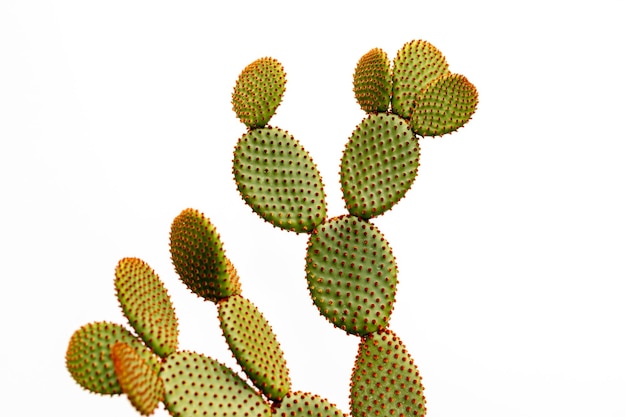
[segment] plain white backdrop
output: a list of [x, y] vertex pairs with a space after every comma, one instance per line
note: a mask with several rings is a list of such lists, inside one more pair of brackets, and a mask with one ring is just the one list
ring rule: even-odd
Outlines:
[[491, 417], [626, 416], [626, 169], [624, 27], [624, 1], [570, 2], [347, 2], [57, 1], [1, 1], [0, 6], [0, 322], [1, 415], [136, 416], [125, 397], [100, 397], [78, 388], [65, 369], [64, 354], [72, 332], [87, 322], [106, 320], [125, 323], [114, 295], [113, 271], [119, 258], [140, 256], [158, 272], [172, 296], [180, 322], [180, 348], [206, 353], [236, 368], [219, 331], [215, 307], [190, 294], [177, 279], [169, 259], [168, 236], [171, 220], [186, 207], [197, 208], [213, 220], [242, 279], [243, 293], [263, 311], [277, 335], [290, 366], [293, 389], [318, 393], [348, 412], [349, 376], [359, 340], [333, 328], [317, 311], [308, 297], [304, 275], [305, 237], [275, 229], [256, 216], [239, 198], [231, 173], [231, 151], [244, 130], [231, 109], [230, 94], [241, 69], [257, 58], [270, 55], [283, 63], [288, 79], [284, 99], [271, 123], [292, 133], [309, 150], [324, 178], [330, 217], [345, 213], [339, 188], [338, 166], [344, 143], [363, 116], [352, 94], [351, 74], [359, 57], [375, 46], [385, 49], [391, 59], [407, 40], [427, 39], [446, 54], [451, 70], [466, 75], [479, 90], [480, 102], [475, 116], [459, 133], [421, 140], [421, 171], [411, 191], [393, 210], [374, 220], [392, 246], [400, 272], [397, 299], [390, 326], [406, 344], [422, 374], [430, 417], [473, 416]]

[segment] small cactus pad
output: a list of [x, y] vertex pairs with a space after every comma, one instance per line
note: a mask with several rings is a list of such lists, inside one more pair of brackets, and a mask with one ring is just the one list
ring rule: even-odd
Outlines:
[[185, 285], [193, 292], [199, 296], [215, 302], [221, 299], [241, 292], [239, 277], [234, 267], [225, 254], [220, 237], [215, 228], [203, 214], [193, 209], [184, 209], [175, 219], [172, 224], [170, 234], [170, 249], [172, 261], [176, 271]]
[[155, 356], [141, 341], [122, 325], [108, 322], [95, 322], [86, 325], [77, 330], [70, 339], [66, 355], [66, 366], [75, 381], [84, 388], [95, 393], [112, 395], [123, 393], [122, 389], [114, 372], [114, 365], [111, 355], [111, 346], [117, 342], [123, 342], [134, 348], [147, 363], [151, 364], [156, 372], [159, 368], [159, 364]]
[[395, 259], [388, 243], [382, 234], [373, 224], [354, 216], [346, 215], [331, 219], [323, 224], [310, 236], [306, 256], [306, 271], [309, 291], [313, 301], [323, 316], [336, 326], [351, 334], [365, 335], [377, 331], [386, 327], [393, 308], [397, 281], [397, 269]]
[[115, 271], [115, 285], [117, 296], [123, 311], [130, 324], [146, 344], [157, 354], [163, 357], [175, 351], [178, 345], [178, 323], [173, 306], [168, 293], [158, 276], [150, 266], [138, 258], [125, 258], [119, 261]]
[[257, 60], [247, 66], [240, 74], [233, 91], [232, 98], [233, 109], [240, 120], [251, 129], [264, 127], [274, 114], [281, 101], [285, 90], [286, 76], [282, 65], [273, 58], [265, 57]]
[[386, 330], [379, 333], [371, 334], [361, 340], [351, 379], [350, 395], [351, 413], [352, 417], [389, 416], [417, 416], [421, 417], [426, 414], [425, 399], [423, 395], [423, 388], [418, 370], [401, 340], [391, 330]]
[[145, 416], [150, 415], [155, 411], [159, 404], [164, 398], [164, 389], [162, 381], [159, 377], [158, 372], [149, 364], [129, 345], [123, 342], [118, 342], [111, 346], [111, 355], [114, 365], [114, 370], [123, 391], [127, 396], [131, 403], [140, 414]]
[[475, 111], [478, 103], [478, 94], [474, 85], [468, 81], [465, 76], [458, 74], [448, 74], [433, 81], [421, 92], [417, 99], [410, 121], [411, 126], [416, 133], [422, 136], [440, 136], [455, 131], [464, 125], [471, 117]]
[[271, 413], [270, 407], [258, 393], [240, 377], [230, 369], [213, 359], [197, 353], [184, 351], [174, 353], [166, 358], [160, 375], [164, 383], [165, 389], [165, 406], [173, 417], [200, 416], [229, 416], [269, 417]]
[[289, 393], [284, 397], [279, 406], [273, 409], [273, 415], [276, 417], [348, 417], [348, 415], [339, 410], [335, 405], [317, 395], [298, 391]]
[[280, 400], [290, 389], [290, 378], [284, 355], [269, 324], [260, 311], [248, 300], [240, 296], [233, 296], [219, 302], [218, 307], [219, 320], [223, 333], [230, 348], [238, 362], [252, 382], [269, 398], [273, 400]]
[[419, 145], [407, 122], [398, 116], [383, 113], [367, 116], [355, 130], [345, 147], [341, 162], [341, 182], [344, 200], [349, 213], [362, 218], [371, 218], [388, 210], [402, 198], [410, 188], [416, 178], [419, 162]]
[[406, 43], [398, 52], [394, 61], [393, 72], [392, 112], [408, 120], [410, 118], [417, 96], [423, 88], [427, 86], [432, 80], [449, 73], [448, 64], [442, 53], [435, 47], [427, 41], [418, 40]]
[[242, 197], [251, 208], [264, 219], [277, 227], [298, 233], [311, 231], [324, 220], [326, 213], [325, 198], [321, 176], [310, 155], [294, 137], [279, 128], [266, 128], [249, 131], [239, 139], [234, 152], [233, 172], [238, 189]]
[[362, 57], [357, 64], [353, 77], [353, 87], [356, 99], [362, 110], [368, 113], [379, 112], [386, 112], [389, 108], [392, 86], [390, 62], [385, 52], [378, 48], [371, 50]]

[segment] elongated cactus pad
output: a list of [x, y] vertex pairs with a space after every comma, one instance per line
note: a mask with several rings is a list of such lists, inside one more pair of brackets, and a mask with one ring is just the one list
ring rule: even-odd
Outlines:
[[148, 347], [160, 356], [165, 356], [175, 351], [178, 345], [178, 323], [172, 303], [168, 293], [158, 276], [150, 266], [138, 258], [125, 258], [119, 261], [115, 271], [115, 285], [117, 296], [123, 311], [129, 322]]
[[172, 261], [176, 271], [185, 285], [193, 292], [201, 297], [214, 302], [227, 297], [241, 292], [239, 277], [234, 267], [225, 254], [220, 237], [215, 228], [203, 214], [193, 209], [184, 209], [175, 219], [172, 224], [170, 234], [170, 249]]
[[392, 312], [397, 282], [397, 269], [395, 259], [388, 243], [380, 231], [372, 223], [349, 215], [331, 219], [321, 225], [309, 238], [306, 259], [306, 269], [308, 288], [313, 301], [323, 316], [336, 326], [351, 334], [365, 335], [385, 328]]
[[141, 415], [150, 415], [155, 411], [159, 404], [164, 398], [164, 389], [162, 381], [159, 377], [158, 372], [137, 353], [129, 344], [122, 342], [118, 342], [111, 346], [111, 355], [114, 365], [114, 370], [123, 391], [127, 396], [130, 402]]
[[281, 101], [285, 90], [286, 76], [282, 65], [273, 58], [265, 57], [257, 60], [247, 66], [239, 76], [233, 91], [232, 98], [233, 109], [239, 119], [251, 129], [264, 127], [274, 114]]
[[218, 307], [220, 326], [230, 348], [241, 367], [255, 385], [269, 398], [273, 400], [280, 400], [290, 389], [291, 383], [283, 352], [268, 322], [259, 310], [248, 300], [240, 296], [232, 296], [219, 302]]
[[433, 80], [449, 73], [448, 64], [442, 53], [434, 46], [426, 41], [419, 40], [406, 43], [398, 52], [394, 60], [393, 71], [392, 112], [408, 120], [411, 115], [418, 94]]
[[229, 416], [269, 417], [271, 413], [270, 407], [255, 390], [229, 368], [213, 359], [197, 353], [184, 351], [174, 353], [166, 358], [161, 373], [165, 388], [165, 406], [173, 417], [209, 416]]
[[353, 77], [353, 87], [356, 99], [362, 110], [368, 113], [379, 112], [385, 112], [389, 109], [392, 87], [392, 80], [390, 62], [385, 52], [378, 48], [371, 50], [362, 57], [357, 64]]
[[455, 131], [464, 125], [471, 117], [475, 111], [478, 103], [478, 94], [474, 85], [469, 82], [465, 76], [458, 74], [448, 74], [433, 81], [419, 94], [410, 121], [412, 129], [421, 136], [440, 136]]
[[265, 128], [249, 131], [239, 139], [234, 152], [233, 172], [238, 189], [242, 197], [251, 208], [264, 219], [279, 228], [297, 232], [309, 232], [324, 220], [326, 213], [325, 197], [322, 180], [318, 170], [310, 155], [294, 137], [279, 128]]
[[386, 330], [379, 333], [372, 334], [362, 339], [352, 373], [350, 395], [351, 413], [353, 417], [387, 416], [425, 416], [426, 410], [423, 389], [419, 372], [403, 343], [391, 330]]
[[341, 182], [344, 200], [349, 213], [362, 218], [370, 218], [383, 213], [403, 198], [415, 180], [419, 164], [419, 146], [414, 134], [406, 121], [396, 115], [376, 114], [366, 117], [353, 133], [345, 147], [341, 162]]
[[317, 395], [299, 391], [289, 393], [284, 397], [279, 406], [273, 409], [273, 415], [277, 417], [350, 417], [342, 412], [333, 404]]
[[159, 368], [159, 363], [155, 356], [141, 341], [122, 325], [108, 322], [95, 322], [86, 325], [77, 330], [70, 339], [66, 355], [66, 366], [75, 381], [82, 387], [95, 393], [112, 395], [119, 394], [123, 392], [114, 371], [114, 365], [111, 355], [111, 346], [118, 342], [123, 342], [131, 346], [157, 372]]

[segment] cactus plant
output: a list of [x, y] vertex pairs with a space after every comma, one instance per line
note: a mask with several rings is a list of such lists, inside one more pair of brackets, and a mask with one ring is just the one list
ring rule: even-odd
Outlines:
[[304, 276], [311, 299], [324, 319], [360, 341], [351, 376], [349, 415], [315, 393], [292, 391], [289, 370], [277, 337], [261, 311], [245, 296], [235, 267], [227, 256], [216, 227], [198, 209], [184, 209], [172, 222], [170, 232], [170, 256], [176, 272], [191, 292], [217, 305], [219, 323], [225, 339], [243, 374], [204, 354], [178, 349], [178, 322], [168, 294], [157, 274], [139, 258], [123, 258], [115, 269], [115, 288], [120, 306], [131, 327], [108, 322], [94, 322], [81, 327], [71, 336], [66, 355], [67, 369], [78, 384], [91, 392], [112, 395], [124, 393], [140, 414], [149, 416], [161, 402], [172, 416], [212, 415], [225, 416], [333, 416], [426, 415], [426, 403], [420, 372], [399, 336], [389, 328], [399, 273], [390, 244], [370, 219], [389, 211], [406, 195], [417, 177], [420, 155], [419, 140], [426, 136], [440, 136], [456, 131], [469, 121], [479, 102], [476, 88], [462, 75], [450, 73], [445, 56], [429, 42], [419, 40], [405, 43], [391, 64], [385, 52], [376, 47], [362, 56], [353, 72], [353, 89], [357, 103], [366, 114], [347, 140], [340, 163], [340, 184], [347, 213], [327, 219], [324, 185], [317, 166], [302, 144], [285, 130], [267, 125], [282, 101], [286, 80], [283, 66], [273, 58], [261, 58], [248, 65], [238, 77], [232, 95], [233, 111], [247, 129], [235, 144], [231, 171], [242, 200], [263, 220], [287, 232], [308, 234]]

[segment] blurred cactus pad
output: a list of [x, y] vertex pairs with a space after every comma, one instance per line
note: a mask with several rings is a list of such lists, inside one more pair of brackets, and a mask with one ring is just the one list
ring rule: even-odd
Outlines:
[[357, 358], [347, 358], [352, 364], [349, 410], [340, 410], [336, 405], [314, 393], [292, 390], [290, 374], [279, 339], [263, 314], [246, 295], [235, 266], [228, 257], [216, 227], [200, 210], [184, 208], [171, 224], [169, 248], [174, 269], [182, 283], [202, 301], [215, 303], [222, 334], [239, 366], [233, 370], [208, 354], [184, 350], [178, 344], [178, 321], [170, 296], [156, 272], [143, 260], [131, 257], [121, 259], [113, 271], [113, 288], [127, 323], [96, 321], [83, 325], [70, 338], [65, 359], [68, 372], [80, 387], [101, 395], [124, 395], [140, 415], [152, 415], [160, 406], [173, 416], [362, 416], [425, 416], [426, 400], [419, 370], [399, 335], [388, 327], [395, 302], [399, 273], [390, 243], [370, 219], [389, 211], [408, 193], [417, 176], [420, 158], [419, 141], [428, 136], [442, 136], [458, 130], [470, 120], [478, 105], [477, 89], [465, 76], [451, 72], [443, 54], [429, 42], [419, 40], [407, 42], [392, 60], [378, 47], [362, 55], [353, 72], [353, 90], [356, 102], [364, 112], [363, 119], [346, 138], [340, 165], [340, 183], [346, 214], [327, 219], [325, 184], [314, 160], [300, 141], [285, 130], [268, 124], [281, 103], [287, 80], [283, 64], [270, 57], [261, 58], [246, 66], [235, 81], [231, 104], [236, 117], [244, 124], [244, 132], [233, 140], [232, 178], [243, 201], [259, 218], [284, 231], [308, 235], [302, 279], [306, 281], [312, 304], [318, 309], [321, 319], [359, 340]]

